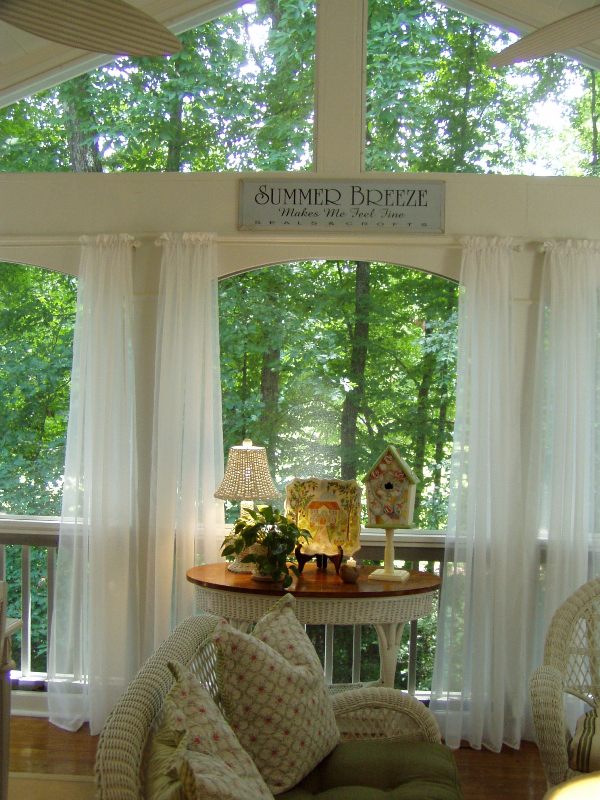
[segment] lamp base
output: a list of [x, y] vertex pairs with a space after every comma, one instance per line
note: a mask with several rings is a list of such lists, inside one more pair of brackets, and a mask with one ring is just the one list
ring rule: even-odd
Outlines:
[[368, 575], [368, 580], [394, 581], [401, 582], [405, 581], [409, 578], [410, 574], [407, 570], [395, 569], [391, 571], [387, 571], [385, 568], [381, 568], [374, 571]]

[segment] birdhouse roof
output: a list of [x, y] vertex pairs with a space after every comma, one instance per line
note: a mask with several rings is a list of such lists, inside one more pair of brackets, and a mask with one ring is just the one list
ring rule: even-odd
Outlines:
[[371, 474], [378, 469], [382, 463], [389, 463], [390, 457], [402, 471], [411, 484], [417, 484], [418, 478], [405, 461], [394, 446], [389, 445], [383, 453], [379, 457], [376, 462], [372, 465], [363, 479], [363, 482], [366, 483], [376, 477]]

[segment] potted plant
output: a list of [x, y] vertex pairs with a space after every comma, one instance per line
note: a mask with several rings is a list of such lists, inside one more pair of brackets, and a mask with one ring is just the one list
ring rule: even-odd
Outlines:
[[225, 538], [220, 553], [230, 561], [241, 554], [241, 563], [249, 563], [257, 566], [253, 577], [259, 580], [268, 580], [282, 583], [285, 588], [292, 583], [291, 573], [299, 575], [298, 567], [289, 561], [297, 546], [307, 541], [311, 535], [307, 530], [298, 528], [296, 524], [270, 505], [260, 505], [255, 509], [246, 509], [245, 515], [236, 520], [232, 533]]

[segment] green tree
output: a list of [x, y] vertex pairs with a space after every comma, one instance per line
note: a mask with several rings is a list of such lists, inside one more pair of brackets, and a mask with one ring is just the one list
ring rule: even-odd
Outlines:
[[373, 0], [369, 4], [368, 74], [367, 91], [367, 164], [370, 169], [442, 172], [520, 171], [527, 152], [527, 143], [536, 133], [536, 126], [531, 123], [529, 112], [533, 102], [556, 95], [564, 84], [568, 61], [560, 58], [546, 59], [499, 70], [488, 66], [489, 57], [506, 41], [506, 34], [494, 27], [477, 21], [430, 0]]
[[102, 172], [102, 166], [98, 143], [98, 130], [94, 105], [94, 99], [91, 89], [92, 78], [88, 73], [72, 79], [58, 87], [57, 93], [62, 108], [65, 133], [69, 149], [71, 168], [73, 172]]
[[76, 281], [73, 277], [52, 271], [12, 264], [0, 264], [0, 398], [0, 511], [15, 514], [55, 515], [60, 513], [65, 438], [68, 412], [75, 303]]
[[[75, 308], [76, 278], [40, 268], [0, 263], [0, 443], [0, 512], [13, 515], [54, 515], [60, 515], [70, 383]], [[46, 668], [48, 616], [47, 581], [48, 548], [32, 547], [29, 553], [32, 646], [31, 669], [43, 673]], [[6, 578], [10, 586], [20, 586], [22, 571], [22, 547], [9, 545], [5, 550]], [[12, 595], [9, 614], [21, 617], [20, 597]], [[15, 637], [14, 656], [19, 664], [20, 636]]]
[[296, 169], [311, 163], [314, 96], [313, 79], [315, 36], [315, 6], [311, 0], [262, 0], [254, 9], [250, 4], [181, 35], [183, 50], [166, 58], [119, 58], [113, 63], [65, 83], [59, 87], [0, 111], [1, 168], [6, 171], [216, 171], [239, 169]]
[[583, 96], [573, 101], [571, 111], [571, 116], [573, 127], [582, 146], [582, 150], [587, 156], [581, 164], [583, 175], [600, 176], [600, 146], [599, 129], [600, 107], [600, 87], [599, 74], [597, 70], [580, 68], [586, 90]]
[[[280, 484], [292, 476], [362, 477], [387, 443], [396, 442], [421, 479], [422, 507], [418, 521], [424, 526], [444, 524], [444, 475], [451, 444], [457, 288], [442, 278], [388, 264], [357, 262], [305, 262], [277, 265], [220, 282], [222, 372], [225, 431], [235, 430], [236, 440], [245, 435], [267, 446], [273, 467]], [[276, 373], [269, 381], [277, 383], [279, 395], [275, 414], [268, 413], [265, 399], [264, 358]]]

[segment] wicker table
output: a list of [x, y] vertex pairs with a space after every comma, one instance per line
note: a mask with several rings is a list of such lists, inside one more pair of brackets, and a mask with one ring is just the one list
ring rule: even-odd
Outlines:
[[225, 562], [192, 567], [187, 573], [187, 579], [197, 586], [197, 603], [201, 610], [225, 617], [241, 627], [248, 627], [270, 609], [278, 596], [290, 591], [296, 598], [296, 614], [303, 624], [372, 624], [377, 631], [380, 651], [380, 683], [393, 688], [396, 669], [397, 654], [405, 622], [427, 615], [431, 611], [433, 599], [441, 581], [439, 577], [428, 573], [412, 571], [406, 582], [369, 581], [367, 576], [375, 567], [363, 567], [357, 584], [344, 583], [333, 570], [319, 570], [314, 563], [306, 565], [300, 577], [286, 590], [279, 586], [256, 581], [247, 573], [235, 573], [228, 570]]

